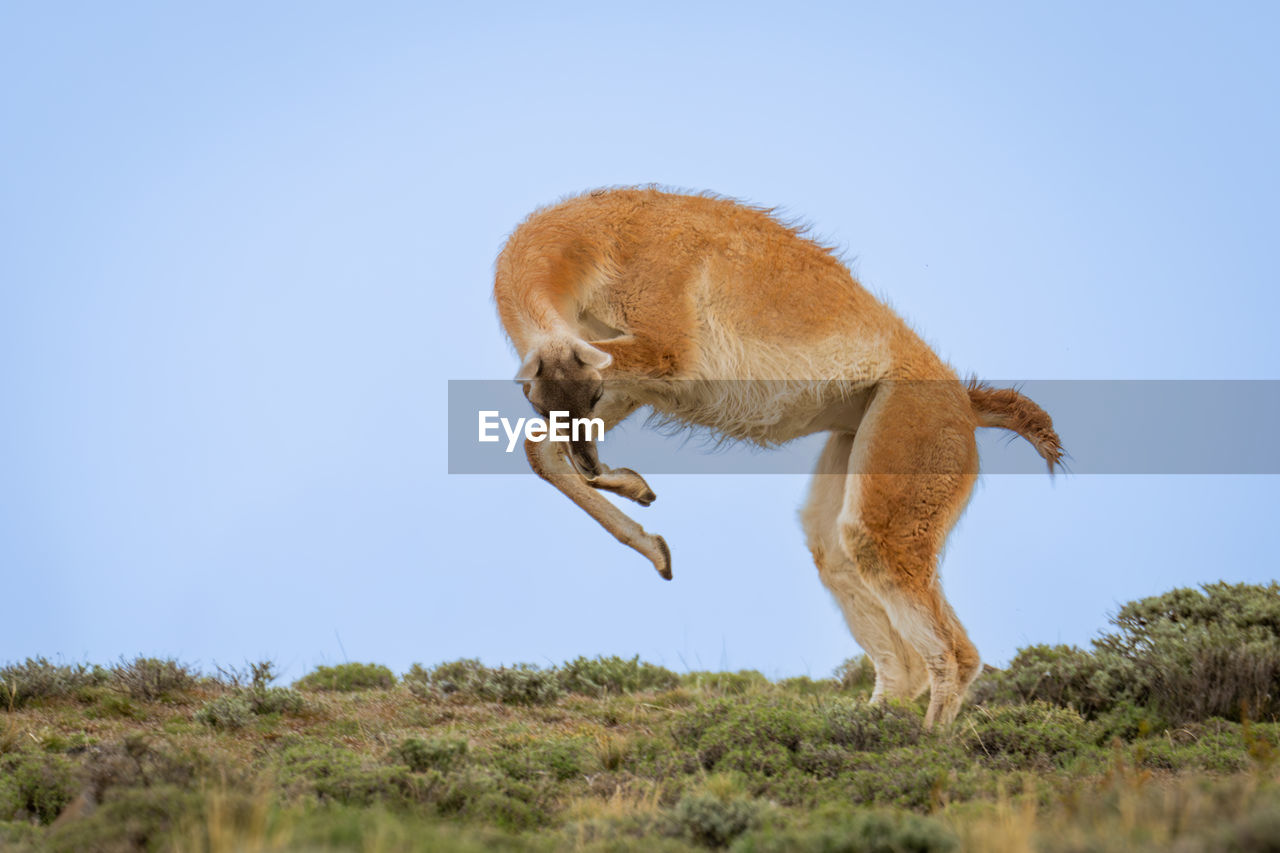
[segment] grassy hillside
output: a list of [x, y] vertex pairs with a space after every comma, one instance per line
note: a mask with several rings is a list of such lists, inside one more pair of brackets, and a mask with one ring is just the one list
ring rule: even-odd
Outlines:
[[0, 668], [0, 850], [700, 850], [728, 846], [737, 851], [1126, 850], [1280, 850], [1280, 722], [1280, 589], [1217, 584], [1128, 604], [1091, 650], [1039, 646], [1023, 650], [1006, 670], [983, 675], [958, 723], [942, 732], [924, 732], [921, 704], [869, 707], [872, 672], [865, 660], [850, 661], [831, 679], [770, 682], [756, 672], [678, 674], [632, 659], [579, 659], [550, 670], [527, 666], [489, 668], [471, 660], [412, 669], [400, 677], [374, 663], [321, 667], [289, 688], [275, 687], [270, 664], [201, 675], [174, 661], [139, 659], [105, 667], [27, 661]]

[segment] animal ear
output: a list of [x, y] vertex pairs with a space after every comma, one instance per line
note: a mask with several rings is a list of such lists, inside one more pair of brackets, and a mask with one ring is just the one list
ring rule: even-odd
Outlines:
[[597, 370], [602, 370], [608, 367], [613, 361], [613, 357], [608, 353], [582, 340], [573, 341], [573, 351], [582, 363]]
[[534, 350], [525, 358], [520, 368], [514, 378], [517, 381], [529, 381], [535, 378], [541, 366], [541, 359], [537, 350]]

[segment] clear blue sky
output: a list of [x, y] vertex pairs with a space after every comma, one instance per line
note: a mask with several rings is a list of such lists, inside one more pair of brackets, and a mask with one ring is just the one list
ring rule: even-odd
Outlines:
[[[506, 234], [531, 208], [594, 186], [657, 181], [782, 206], [856, 258], [856, 272], [963, 372], [1008, 379], [1278, 378], [1276, 237], [1280, 232], [1280, 66], [1273, 4], [743, 4], [612, 5], [308, 4], [4, 4], [0, 26], [0, 662], [36, 655], [102, 662], [143, 652], [210, 666], [272, 656], [295, 678], [317, 663], [372, 659], [397, 668], [466, 656], [547, 664], [582, 654], [636, 654], [677, 669], [726, 667], [820, 676], [857, 650], [810, 564], [796, 518], [805, 478], [652, 476], [660, 501], [637, 514], [672, 545], [677, 579], [670, 584], [533, 476], [465, 477], [446, 474], [446, 380], [509, 377], [517, 367], [490, 304], [492, 262]], [[1275, 477], [986, 476], [950, 544], [942, 575], [949, 595], [987, 660], [999, 664], [1028, 642], [1087, 642], [1120, 602], [1182, 584], [1274, 578]]]

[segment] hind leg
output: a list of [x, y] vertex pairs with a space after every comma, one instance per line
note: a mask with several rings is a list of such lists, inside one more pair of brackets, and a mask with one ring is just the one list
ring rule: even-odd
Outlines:
[[901, 385], [886, 383], [878, 389], [861, 422], [851, 450], [844, 500], [837, 523], [842, 551], [856, 563], [866, 585], [883, 606], [894, 629], [920, 656], [927, 667], [931, 697], [925, 721], [927, 726], [950, 723], [958, 713], [964, 694], [981, 667], [978, 653], [944, 597], [938, 575], [938, 562], [946, 537], [966, 503], [977, 473], [977, 453], [972, 419], [964, 389], [958, 382], [924, 382]]
[[923, 659], [901, 636], [893, 626], [884, 607], [863, 579], [856, 564], [847, 557], [840, 546], [837, 522], [842, 508], [853, 435], [836, 433], [830, 437], [819, 461], [806, 504], [801, 514], [810, 549], [822, 580], [840, 606], [853, 637], [875, 665], [876, 679], [871, 701], [875, 702], [890, 698], [914, 698], [928, 686], [928, 676]]

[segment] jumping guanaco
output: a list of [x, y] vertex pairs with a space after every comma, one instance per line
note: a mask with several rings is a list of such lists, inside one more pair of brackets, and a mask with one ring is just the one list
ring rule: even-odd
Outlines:
[[[536, 211], [512, 233], [497, 261], [494, 293], [501, 322], [523, 360], [516, 377], [536, 411], [602, 418], [607, 430], [644, 405], [666, 420], [709, 429], [726, 438], [771, 446], [820, 431], [829, 432], [801, 518], [821, 579], [839, 603], [854, 637], [875, 665], [874, 700], [914, 697], [930, 687], [926, 726], [952, 722], [980, 665], [979, 656], [942, 592], [937, 568], [944, 541], [968, 500], [979, 467], [974, 428], [999, 427], [1015, 431], [1032, 443], [1052, 471], [1063, 453], [1048, 413], [1017, 391], [963, 382], [893, 311], [866, 291], [833, 252], [762, 210], [723, 198], [637, 188], [594, 191]], [[656, 497], [639, 473], [602, 464], [593, 440], [525, 443], [530, 466], [623, 542], [649, 558], [663, 578], [671, 578], [671, 553], [662, 537], [649, 533], [596, 491], [609, 490], [646, 506]]]

